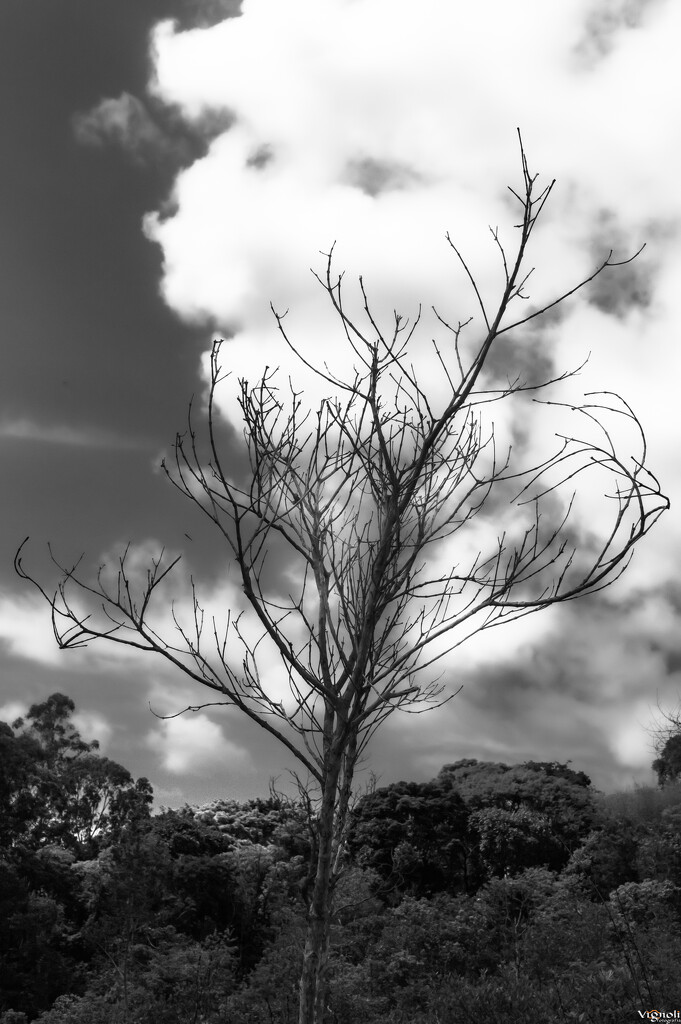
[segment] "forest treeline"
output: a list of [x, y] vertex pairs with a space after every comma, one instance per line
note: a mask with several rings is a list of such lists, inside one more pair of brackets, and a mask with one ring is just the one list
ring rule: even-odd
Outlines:
[[[681, 832], [680, 742], [672, 736], [654, 764], [661, 786], [605, 796], [594, 790], [588, 776], [567, 764], [532, 762], [511, 766], [468, 759], [444, 766], [434, 780], [377, 786], [356, 801], [345, 848], [346, 867], [335, 890], [327, 1017], [330, 1024], [413, 1024], [481, 1019], [499, 1024], [622, 1020], [622, 1013], [681, 1007]], [[56, 693], [12, 724], [0, 723], [0, 1024], [294, 1024], [315, 843], [308, 802], [275, 791], [252, 801], [216, 800], [207, 805], [152, 813], [152, 786], [99, 753], [97, 742], [85, 742], [73, 724], [74, 703]]]

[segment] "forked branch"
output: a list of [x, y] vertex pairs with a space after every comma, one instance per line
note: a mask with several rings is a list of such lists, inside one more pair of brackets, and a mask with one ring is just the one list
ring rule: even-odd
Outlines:
[[[206, 613], [192, 580], [189, 605], [173, 604], [168, 586], [180, 559], [160, 555], [140, 579], [131, 569], [127, 549], [110, 577], [102, 566], [91, 583], [81, 560], [69, 567], [51, 556], [60, 578], [50, 590], [25, 568], [23, 544], [16, 556], [17, 573], [35, 585], [51, 608], [54, 636], [62, 648], [78, 648], [100, 639], [160, 655], [198, 683], [218, 693], [279, 739], [323, 788], [335, 764], [338, 793], [347, 793], [356, 758], [377, 726], [397, 709], [419, 712], [446, 700], [441, 680], [417, 676], [459, 647], [472, 633], [607, 587], [624, 571], [632, 552], [669, 504], [648, 466], [644, 433], [632, 409], [615, 396], [587, 396], [582, 404], [562, 401], [553, 391], [577, 371], [555, 372], [542, 381], [527, 382], [511, 373], [505, 386], [497, 386], [489, 369], [498, 339], [538, 319], [604, 273], [637, 257], [615, 262], [612, 252], [579, 282], [513, 320], [511, 306], [527, 297], [527, 257], [534, 230], [555, 185], [539, 186], [521, 142], [522, 187], [509, 190], [519, 206], [517, 245], [508, 252], [496, 227], [490, 230], [503, 268], [503, 287], [494, 305], [484, 299], [473, 270], [450, 236], [446, 238], [473, 292], [484, 324], [476, 340], [467, 341], [475, 322], [450, 318], [433, 309], [435, 328], [445, 335], [431, 344], [440, 379], [436, 402], [430, 378], [418, 369], [425, 319], [420, 308], [410, 320], [396, 311], [385, 328], [373, 310], [362, 279], [359, 283], [360, 314], [352, 316], [345, 301], [343, 273], [335, 273], [332, 246], [317, 277], [351, 354], [352, 370], [344, 376], [312, 361], [292, 339], [287, 315], [274, 312], [276, 326], [289, 350], [329, 388], [329, 394], [312, 410], [292, 385], [281, 391], [270, 367], [254, 385], [240, 379], [237, 391], [249, 469], [239, 480], [231, 476], [219, 442], [219, 393], [224, 381], [218, 341], [212, 350], [206, 452], [202, 453], [191, 409], [186, 433], [176, 436], [173, 465], [163, 467], [175, 487], [203, 512], [238, 571], [243, 604], [220, 623]], [[505, 401], [525, 418], [539, 409], [534, 400], [565, 412], [567, 423], [547, 456], [503, 443], [486, 411]], [[592, 536], [576, 513], [575, 492], [589, 479], [596, 483], [610, 517], [600, 537]], [[274, 693], [264, 682], [275, 663], [281, 684]]]

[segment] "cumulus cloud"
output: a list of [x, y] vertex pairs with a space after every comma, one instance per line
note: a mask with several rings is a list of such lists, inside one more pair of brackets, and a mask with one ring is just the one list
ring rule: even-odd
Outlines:
[[[79, 650], [77, 655], [72, 652], [60, 650], [55, 640], [50, 617], [50, 608], [44, 599], [38, 596], [21, 597], [10, 593], [0, 596], [0, 641], [11, 654], [26, 661], [52, 668], [68, 669], [75, 674], [82, 675], [99, 668], [121, 673], [129, 672], [132, 666], [142, 666], [144, 657], [139, 651], [114, 645], [91, 645], [84, 650]], [[72, 608], [84, 616], [88, 613], [86, 602], [73, 589], [70, 603]]]
[[88, 742], [96, 739], [100, 745], [100, 752], [105, 752], [113, 735], [113, 727], [101, 713], [84, 709], [78, 709], [73, 716], [73, 722], [83, 738]]
[[0, 721], [5, 722], [11, 725], [17, 719], [24, 716], [28, 709], [28, 705], [19, 701], [9, 701], [0, 705]]
[[[0, 642], [4, 642], [11, 653], [23, 659], [54, 667], [64, 667], [67, 661], [72, 671], [82, 674], [98, 669], [122, 673], [130, 672], [132, 667], [144, 665], [145, 652], [112, 643], [105, 644], [91, 643], [74, 655], [73, 651], [61, 651], [55, 641], [50, 608], [44, 596], [33, 591], [24, 596], [0, 593]], [[116, 596], [117, 580], [121, 557], [125, 552], [125, 567], [134, 600], [140, 600], [148, 580], [147, 572], [154, 559], [158, 559], [163, 551], [163, 545], [151, 538], [135, 545], [122, 542], [111, 550], [102, 554], [93, 571], [99, 566], [101, 583], [111, 596]], [[65, 588], [69, 607], [73, 615], [90, 619], [90, 624], [104, 630], [111, 629], [112, 619], [72, 582]], [[35, 552], [22, 549], [23, 568], [28, 572], [36, 572], [50, 597], [63, 573], [57, 566], [48, 561], [41, 572], [34, 564]], [[173, 588], [181, 585], [169, 579], [159, 596], [159, 614], [155, 622], [171, 636], [177, 631], [172, 615]], [[68, 616], [63, 615], [63, 607], [57, 599], [55, 624], [62, 634], [72, 630]], [[82, 566], [80, 578], [91, 584], [87, 568]], [[67, 570], [74, 567], [65, 561], [61, 565]]]
[[227, 739], [221, 728], [204, 713], [188, 714], [162, 722], [147, 734], [147, 744], [158, 756], [164, 769], [175, 775], [190, 775], [212, 770], [233, 770], [238, 773], [246, 771], [252, 766], [250, 755], [247, 750]]
[[[226, 677], [217, 646], [227, 635], [226, 658], [236, 675], [240, 675], [247, 645], [252, 652], [257, 646], [259, 681], [273, 702], [292, 706], [293, 700], [273, 644], [262, 637], [262, 628], [247, 605], [240, 585], [228, 574], [195, 589], [178, 552], [165, 550], [161, 542], [151, 537], [133, 544], [120, 541], [98, 557], [98, 580], [107, 594], [116, 599], [121, 563], [129, 586], [129, 597], [139, 610], [150, 583], [149, 571], [157, 564], [160, 580], [154, 585], [152, 597], [145, 611], [145, 626], [175, 658], [173, 665], [157, 657], [154, 665], [159, 678], [151, 684], [150, 697], [155, 713], [172, 714], [196, 701], [195, 688], [178, 669], [178, 664], [197, 670], [186, 641], [196, 643], [198, 621], [201, 625], [200, 653], [213, 666], [217, 679]], [[126, 644], [91, 642], [76, 653], [60, 650], [54, 640], [49, 607], [41, 596], [18, 597], [0, 594], [0, 640], [14, 656], [51, 667], [64, 667], [65, 659], [79, 675], [95, 672], [128, 679], [148, 677], [149, 652]], [[114, 620], [123, 624], [117, 635], [125, 641], [140, 639], [121, 612], [103, 608], [72, 584], [66, 588], [70, 610], [87, 620], [90, 628], [111, 631]], [[83, 714], [84, 731], [107, 741], [112, 733], [106, 720]], [[57, 615], [57, 627], [65, 633], [72, 627], [65, 617]], [[224, 634], [230, 614], [232, 627]], [[81, 577], [87, 581], [87, 568], [82, 569]], [[163, 575], [178, 558], [175, 569]], [[238, 635], [233, 625], [239, 617]], [[197, 610], [194, 604], [195, 597], [201, 607]]]
[[0, 595], [0, 642], [4, 644], [11, 654], [47, 666], [56, 666], [60, 655], [50, 625], [49, 609], [44, 600], [38, 597], [19, 597], [14, 594]]
[[[154, 34], [154, 94], [195, 124], [209, 111], [230, 110], [235, 126], [212, 141], [206, 154], [177, 177], [170, 210], [148, 216], [145, 231], [163, 249], [165, 299], [181, 316], [230, 332], [228, 366], [252, 381], [265, 365], [293, 365], [272, 322], [268, 304], [290, 312], [288, 323], [297, 346], [342, 365], [342, 335], [308, 268], [323, 269], [323, 253], [337, 239], [337, 268], [346, 272], [348, 302], [358, 311], [357, 276], [362, 272], [375, 312], [386, 322], [396, 307], [407, 316], [432, 304], [453, 321], [476, 312], [474, 297], [442, 236], [448, 228], [466, 253], [486, 298], [498, 296], [502, 270], [485, 225], [502, 225], [502, 238], [512, 249], [514, 220], [504, 186], [517, 181], [519, 166], [513, 138], [516, 122], [522, 124], [532, 166], [559, 177], [559, 186], [536, 240], [533, 299], [538, 302], [571, 285], [615, 246], [619, 259], [636, 251], [653, 223], [677, 224], [679, 204], [673, 164], [649, 158], [668, 150], [669, 135], [658, 97], [669, 91], [671, 63], [659, 58], [680, 18], [673, 4], [660, 4], [592, 70], [577, 67], [572, 56], [594, 7], [584, 1], [558, 11], [534, 0], [524, 1], [524, 17], [507, 4], [487, 3], [464, 12], [433, 0], [415, 17], [408, 3], [299, 0], [283, 8], [272, 0], [250, 0], [240, 17], [207, 28], [181, 31], [167, 21]], [[601, 278], [583, 299], [572, 304], [561, 328], [542, 335], [544, 359], [568, 353], [567, 366], [577, 365], [590, 351], [598, 331], [581, 331], [578, 317], [586, 305], [609, 318], [640, 314], [635, 338], [646, 345], [658, 325], [660, 260], [647, 252], [638, 262]], [[650, 75], [633, 77], [625, 71], [650, 57]], [[644, 369], [651, 391], [658, 368], [649, 362]], [[490, 88], [489, 66], [508, 88]], [[316, 391], [298, 365], [296, 381]], [[595, 372], [584, 377], [586, 389], [599, 384]], [[233, 391], [227, 391], [223, 407], [233, 410]], [[426, 316], [425, 335], [438, 327]], [[608, 371], [599, 382], [611, 386]]]
[[[348, 372], [342, 332], [309, 268], [323, 272], [325, 254], [336, 239], [336, 267], [346, 271], [348, 310], [362, 317], [357, 278], [361, 272], [376, 316], [387, 324], [395, 308], [409, 317], [425, 309], [419, 368], [437, 398], [443, 382], [426, 353], [437, 324], [429, 311], [433, 305], [449, 322], [475, 315], [469, 338], [480, 337], [475, 297], [443, 234], [449, 230], [469, 261], [485, 301], [493, 302], [503, 281], [502, 267], [486, 225], [499, 226], [502, 240], [512, 251], [517, 217], [506, 188], [520, 177], [514, 128], [521, 125], [531, 167], [559, 180], [532, 249], [531, 301], [539, 303], [570, 287], [614, 249], [617, 260], [627, 258], [647, 239], [648, 247], [632, 265], [610, 271], [539, 330], [526, 329], [500, 355], [493, 368], [497, 375], [569, 369], [592, 357], [574, 385], [584, 391], [611, 388], [630, 400], [647, 428], [650, 458], [672, 498], [681, 496], [676, 437], [663, 410], [675, 410], [681, 357], [676, 338], [681, 137], [670, 128], [667, 97], [674, 94], [681, 7], [668, 0], [579, 0], [569, 5], [493, 0], [466, 6], [426, 0], [416, 8], [403, 0], [244, 0], [241, 17], [194, 19], [190, 30], [165, 21], [153, 33], [149, 110], [131, 97], [105, 102], [78, 129], [88, 141], [116, 138], [139, 153], [163, 150], [156, 115], [164, 106], [205, 139], [205, 149], [178, 173], [167, 205], [145, 218], [145, 233], [163, 251], [163, 297], [180, 317], [231, 336], [223, 351], [226, 370], [254, 381], [267, 363], [306, 388], [313, 405], [320, 389], [293, 360], [276, 330], [268, 304], [290, 312], [285, 323], [301, 352]], [[463, 725], [460, 743], [480, 732], [507, 759], [542, 742], [545, 756], [575, 756], [598, 748], [602, 766], [641, 767], [641, 692], [675, 685], [670, 660], [680, 610], [663, 592], [681, 552], [681, 530], [667, 516], [616, 591], [615, 604], [582, 613], [552, 612], [475, 639], [450, 664], [452, 681], [469, 680], [464, 699], [454, 705]], [[561, 426], [538, 406], [499, 414], [498, 427], [532, 454]], [[587, 483], [578, 512], [580, 529], [601, 527], [604, 511]], [[228, 381], [220, 407], [234, 421], [234, 387]], [[418, 720], [439, 751], [438, 728]], [[636, 439], [622, 434], [626, 451], [636, 454]], [[657, 599], [665, 610], [644, 614]], [[443, 737], [452, 720], [442, 711]]]

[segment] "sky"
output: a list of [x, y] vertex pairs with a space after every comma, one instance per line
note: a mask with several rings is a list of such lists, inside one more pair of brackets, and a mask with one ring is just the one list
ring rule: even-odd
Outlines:
[[[83, 737], [99, 739], [104, 753], [152, 781], [158, 806], [260, 796], [293, 765], [282, 749], [235, 711], [221, 707], [160, 719], [211, 697], [149, 655], [124, 654], [106, 645], [59, 652], [45, 603], [13, 573], [13, 554], [27, 535], [26, 564], [44, 580], [51, 579], [47, 542], [58, 557], [92, 572], [130, 545], [139, 562], [163, 549], [183, 556], [173, 597], [184, 602], [190, 573], [222, 614], [237, 596], [225, 551], [194, 508], [170, 486], [158, 466], [185, 425], [192, 396], [198, 424], [204, 424], [207, 354], [214, 336], [226, 337], [223, 358], [233, 377], [254, 380], [267, 364], [304, 385], [312, 406], [321, 396], [281, 340], [269, 306], [288, 311], [287, 324], [301, 349], [348, 370], [342, 342], [315, 277], [331, 244], [352, 304], [361, 273], [378, 315], [435, 308], [456, 322], [479, 312], [445, 236], [447, 231], [466, 255], [485, 298], [498, 294], [501, 268], [489, 225], [512, 246], [514, 219], [506, 186], [520, 184], [519, 126], [532, 171], [556, 183], [532, 249], [531, 300], [549, 300], [590, 273], [611, 249], [623, 260], [647, 243], [638, 259], [577, 295], [543, 329], [520, 337], [516, 357], [563, 370], [589, 362], [571, 387], [618, 392], [632, 405], [646, 431], [649, 463], [673, 503], [612, 589], [473, 638], [444, 663], [443, 682], [458, 694], [444, 707], [421, 716], [394, 715], [375, 736], [365, 767], [382, 781], [432, 778], [442, 765], [466, 757], [507, 762], [569, 760], [606, 791], [649, 782], [656, 707], [676, 708], [681, 688], [681, 537], [676, 510], [681, 485], [677, 383], [681, 368], [675, 300], [681, 265], [681, 129], [677, 48], [681, 10], [674, 0], [482, 1], [474, 5], [441, 0], [242, 0], [3, 0], [0, 10], [0, 224], [0, 340], [3, 355], [0, 394], [0, 720], [11, 720], [56, 690], [73, 697]], [[239, 466], [238, 420], [229, 384], [219, 406], [234, 430], [225, 437], [227, 457]], [[602, 524], [603, 498], [586, 487], [579, 510], [583, 523]], [[551, 432], [538, 408], [525, 426], [534, 445]], [[442, 381], [423, 364], [435, 395]], [[427, 343], [438, 325], [425, 319]]]

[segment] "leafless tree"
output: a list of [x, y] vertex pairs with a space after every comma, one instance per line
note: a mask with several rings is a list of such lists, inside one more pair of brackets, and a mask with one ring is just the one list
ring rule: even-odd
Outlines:
[[[485, 302], [473, 272], [449, 236], [448, 241], [472, 289], [483, 324], [474, 339], [470, 321], [454, 325], [432, 310], [441, 338], [432, 348], [448, 395], [438, 405], [413, 367], [411, 351], [423, 328], [420, 311], [411, 323], [395, 313], [387, 331], [375, 316], [360, 277], [361, 316], [347, 313], [341, 275], [335, 275], [332, 249], [319, 279], [354, 358], [348, 380], [306, 360], [291, 338], [283, 315], [273, 312], [284, 342], [327, 387], [329, 396], [307, 411], [301, 392], [279, 390], [275, 373], [267, 368], [256, 385], [240, 380], [239, 400], [250, 473], [236, 482], [221, 457], [216, 391], [222, 379], [220, 342], [212, 350], [205, 458], [190, 415], [188, 432], [177, 436], [169, 479], [207, 516], [237, 569], [247, 609], [259, 626], [256, 639], [240, 615], [227, 615], [222, 623], [206, 616], [193, 583], [191, 629], [176, 616], [173, 635], [163, 636], [153, 627], [153, 611], [178, 560], [161, 556], [151, 564], [141, 586], [126, 551], [113, 571], [103, 568], [94, 580], [54, 559], [62, 575], [54, 592], [26, 570], [20, 548], [15, 564], [20, 575], [36, 585], [51, 607], [55, 637], [62, 648], [77, 648], [99, 639], [156, 653], [273, 735], [296, 758], [316, 805], [316, 855], [300, 988], [300, 1024], [321, 1024], [324, 1013], [327, 956], [334, 890], [343, 862], [344, 837], [357, 762], [374, 732], [396, 710], [420, 712], [449, 699], [437, 677], [425, 671], [474, 633], [607, 587], [624, 571], [633, 549], [669, 504], [646, 464], [645, 438], [633, 410], [615, 394], [599, 393], [562, 409], [575, 427], [559, 435], [549, 456], [528, 465], [497, 440], [490, 411], [499, 402], [552, 402], [552, 387], [572, 373], [537, 382], [516, 376], [499, 385], [491, 371], [498, 341], [536, 321], [594, 279], [629, 260], [615, 262], [612, 252], [583, 280], [539, 307], [520, 307], [529, 273], [526, 264], [528, 244], [554, 183], [540, 189], [521, 146], [523, 186], [510, 194], [520, 209], [517, 244], [511, 254], [492, 230], [505, 278], [494, 309]], [[594, 474], [611, 518], [600, 539], [579, 529], [573, 508], [576, 480]], [[291, 699], [276, 699], [262, 680], [258, 662], [267, 643], [277, 654]], [[468, 558], [466, 540], [478, 518], [491, 541]], [[289, 592], [268, 568], [285, 552]], [[503, 505], [513, 511], [506, 530], [493, 526]], [[623, 428], [634, 453], [615, 450]]]

